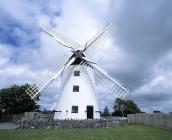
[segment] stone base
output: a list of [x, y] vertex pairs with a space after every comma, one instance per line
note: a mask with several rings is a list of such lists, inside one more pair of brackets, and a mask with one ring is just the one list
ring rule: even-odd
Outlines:
[[53, 128], [111, 128], [127, 124], [127, 118], [117, 118], [114, 117], [110, 118], [106, 118], [94, 120], [25, 120], [18, 122], [19, 128], [26, 128], [24, 129], [33, 128], [42, 128], [46, 129]]

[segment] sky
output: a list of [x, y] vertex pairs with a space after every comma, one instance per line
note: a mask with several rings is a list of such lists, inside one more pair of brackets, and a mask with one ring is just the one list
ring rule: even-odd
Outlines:
[[[172, 112], [172, 7], [172, 0], [134, 0], [130, 1], [124, 0], [89, 0], [85, 1], [79, 0], [39, 0], [35, 1], [31, 0], [1, 0], [0, 3], [0, 88], [4, 88], [9, 87], [15, 84], [22, 84], [32, 82], [38, 78], [40, 73], [48, 71], [50, 66], [58, 63], [58, 59], [68, 52], [69, 50], [58, 44], [43, 32], [40, 27], [45, 25], [58, 31], [73, 40], [81, 44], [85, 43], [108, 23], [111, 23], [119, 28], [108, 42], [96, 53], [93, 61], [112, 75], [120, 80], [129, 88], [130, 93], [124, 98], [134, 100], [142, 111], [147, 112], [151, 112], [154, 110], [159, 110], [163, 112]], [[42, 108], [54, 109], [60, 90], [60, 78], [52, 83], [43, 93], [39, 102]], [[106, 105], [112, 110], [113, 104], [116, 97], [111, 93], [99, 87], [97, 90], [99, 104], [101, 111]]]

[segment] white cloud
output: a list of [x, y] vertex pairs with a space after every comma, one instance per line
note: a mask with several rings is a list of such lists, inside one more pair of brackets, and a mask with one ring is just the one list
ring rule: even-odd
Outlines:
[[[41, 4], [40, 5], [36, 3], [32, 2], [28, 2], [16, 1], [14, 8], [10, 9], [7, 5], [11, 2], [9, 1], [4, 1], [0, 6], [4, 5], [3, 10], [7, 12], [11, 17], [25, 26], [32, 27], [37, 26], [36, 29], [43, 25], [52, 26], [56, 28], [59, 32], [63, 33], [70, 38], [79, 43], [83, 44], [87, 41], [99, 31], [106, 23], [105, 19], [103, 19], [107, 12], [108, 11], [109, 1], [82, 2], [80, 1], [64, 1], [58, 5], [57, 1], [49, 2], [47, 4], [47, 11], [42, 11], [43, 8]], [[16, 49], [12, 52], [18, 52], [18, 64], [8, 64], [8, 66], [3, 68], [2, 75], [5, 75], [4, 79], [10, 79], [5, 81], [9, 84], [13, 84], [9, 80], [20, 84], [19, 79], [23, 79], [23, 82], [28, 80], [33, 81], [35, 80], [37, 75], [43, 71], [47, 70], [54, 62], [57, 63], [55, 58], [60, 57], [64, 54], [67, 49], [63, 49], [63, 47], [59, 45], [48, 36], [43, 32], [39, 32], [36, 37], [38, 37], [36, 42], [40, 46], [37, 48], [31, 48], [27, 42], [22, 43], [27, 47]], [[117, 66], [123, 62], [125, 54], [119, 46], [113, 46], [114, 42], [112, 40], [110, 43], [103, 47], [98, 54], [97, 59], [100, 63], [100, 58], [102, 58], [102, 65], [108, 69], [120, 69], [122, 68]], [[102, 110], [106, 104], [110, 109], [114, 101], [113, 101], [115, 97], [106, 90], [100, 90], [105, 92], [99, 95], [100, 106]], [[52, 98], [48, 99], [47, 95], [43, 94], [40, 104], [44, 106], [50, 106], [48, 100], [52, 100]], [[15, 33], [20, 37], [21, 35], [25, 41], [30, 36], [19, 29], [15, 29]], [[60, 90], [59, 87], [54, 85], [53, 87], [47, 89], [45, 92], [52, 93]], [[60, 10], [60, 16], [53, 16], [52, 13]], [[101, 7], [97, 12], [95, 9], [95, 7]], [[58, 97], [58, 91], [57, 94], [52, 94], [50, 95]], [[27, 9], [28, 6], [32, 8]], [[116, 65], [112, 66], [112, 63]]]
[[159, 59], [160, 60], [156, 63], [152, 69], [153, 72], [152, 79], [145, 84], [140, 88], [141, 91], [147, 93], [151, 93], [151, 91], [158, 92], [163, 92], [161, 93], [168, 91], [172, 91], [172, 75], [171, 66], [170, 64], [172, 60], [172, 52], [168, 52], [166, 55]]
[[0, 44], [0, 67], [1, 67], [9, 62], [11, 54], [11, 50], [10, 50], [9, 46], [2, 44]]
[[[119, 33], [124, 31], [126, 29], [123, 25], [126, 24], [131, 26], [131, 23], [128, 24], [124, 9], [127, 8], [123, 0], [113, 2], [109, 0], [81, 1], [78, 0], [74, 1], [60, 1], [56, 0], [50, 1], [29, 1], [15, 0], [12, 2], [9, 0], [2, 0], [0, 3], [0, 12], [5, 15], [6, 19], [8, 18], [13, 21], [30, 31], [28, 32], [19, 28], [14, 27], [14, 34], [19, 38], [21, 38], [19, 48], [15, 48], [15, 46], [4, 44], [0, 44], [0, 74], [1, 78], [0, 85], [1, 88], [7, 86], [18, 83], [23, 83], [35, 80], [37, 75], [43, 71], [49, 71], [49, 67], [57, 62], [57, 58], [60, 58], [65, 52], [69, 52], [67, 49], [59, 45], [44, 33], [39, 30], [41, 25], [46, 25], [54, 28], [61, 33], [75, 41], [81, 44], [83, 44], [99, 31], [108, 22], [113, 21], [120, 23], [118, 18], [124, 14], [124, 18], [121, 19], [123, 23], [119, 28], [113, 39], [102, 47], [93, 61], [97, 62], [97, 63], [109, 72], [118, 73], [126, 73], [126, 70], [130, 75], [130, 77], [135, 77], [136, 73], [143, 73], [139, 68], [147, 58], [143, 58], [143, 60], [138, 60], [139, 57], [133, 52], [124, 50], [123, 44], [121, 45], [118, 40], [120, 35]], [[136, 96], [140, 99], [144, 95], [149, 97], [150, 93], [163, 92], [166, 96], [170, 96], [169, 93], [164, 92], [168, 90], [172, 91], [171, 86], [171, 81], [172, 79], [170, 63], [172, 59], [171, 56], [171, 52], [158, 60], [156, 60], [151, 74], [148, 79], [145, 76], [144, 83], [135, 89], [130, 97]], [[99, 92], [99, 102], [102, 110], [106, 104], [111, 110], [115, 97], [103, 90], [100, 90], [105, 92], [103, 93]], [[55, 101], [46, 94], [43, 94], [40, 104], [50, 107], [55, 105]], [[58, 97], [59, 85], [55, 82], [44, 92], [50, 93], [52, 97]], [[142, 105], [145, 111], [150, 110], [147, 105]], [[160, 109], [165, 108], [156, 104], [152, 108], [156, 107]], [[136, 48], [136, 50], [141, 49], [145, 54], [144, 49]], [[1, 24], [6, 24], [4, 19]], [[54, 102], [50, 103], [52, 99]], [[140, 104], [145, 103], [141, 101]], [[127, 40], [121, 40], [124, 42]], [[124, 28], [121, 29], [122, 25]]]
[[[167, 55], [163, 56], [155, 65], [152, 70], [152, 77], [149, 81], [145, 81], [145, 84], [144, 84], [139, 87], [134, 91], [132, 96], [140, 97], [139, 101], [145, 104], [140, 104], [141, 108], [142, 106], [143, 111], [149, 112], [155, 110], [160, 110], [165, 112], [169, 112], [171, 111], [172, 101], [171, 103], [172, 97], [171, 95], [172, 91], [172, 73], [171, 69], [169, 69], [172, 58], [171, 56], [171, 52], [168, 52]], [[149, 108], [148, 106], [149, 104]]]
[[9, 0], [2, 0], [0, 4], [1, 10], [5, 11], [10, 17], [19, 22], [25, 25], [30, 26], [28, 25], [33, 25], [33, 23], [35, 22], [34, 18], [35, 20], [35, 15], [40, 12], [40, 8], [30, 1], [27, 1], [15, 0], [12, 2]]

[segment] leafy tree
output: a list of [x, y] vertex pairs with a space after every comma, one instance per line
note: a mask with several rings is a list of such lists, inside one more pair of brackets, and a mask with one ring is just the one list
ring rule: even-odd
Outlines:
[[15, 85], [9, 88], [1, 89], [0, 92], [0, 109], [1, 113], [3, 111], [9, 113], [20, 113], [28, 111], [32, 111], [38, 109], [39, 109], [39, 107], [36, 102], [37, 101], [39, 100], [39, 95], [36, 99], [36, 101], [32, 100], [29, 96], [25, 91], [29, 86], [29, 84], [25, 84], [25, 85], [18, 86], [20, 85]]
[[154, 110], [153, 113], [162, 113], [162, 112], [158, 110]]
[[110, 116], [110, 114], [109, 110], [107, 106], [105, 106], [104, 111], [102, 114], [102, 116]]
[[115, 100], [115, 104], [113, 108], [115, 111], [111, 114], [114, 116], [123, 116], [123, 109], [122, 111], [123, 107], [125, 101], [119, 98], [116, 98]]
[[130, 100], [126, 100], [125, 103], [125, 107], [124, 114], [126, 117], [128, 113], [129, 114], [141, 113], [141, 110], [137, 107], [136, 103], [133, 102], [135, 101]]
[[114, 116], [127, 116], [127, 114], [133, 114], [142, 112], [140, 110], [134, 102], [135, 101], [129, 100], [123, 100], [119, 98], [116, 98], [114, 108], [113, 106], [114, 112], [111, 114]]

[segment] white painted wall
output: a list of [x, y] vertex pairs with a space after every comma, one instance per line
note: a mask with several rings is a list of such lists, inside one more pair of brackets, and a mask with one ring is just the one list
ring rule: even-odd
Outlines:
[[[95, 111], [99, 111], [99, 110], [95, 88], [94, 74], [92, 70], [92, 68], [86, 66], [76, 65], [72, 65], [74, 66], [70, 66], [62, 75], [62, 91], [60, 96], [59, 97], [56, 108], [56, 111], [62, 111], [60, 112], [56, 112], [54, 116], [54, 119], [87, 119], [87, 117], [86, 106], [90, 105], [94, 106], [93, 117], [95, 118], [93, 119], [100, 118], [100, 114], [97, 112]], [[75, 105], [79, 107], [78, 109], [78, 113], [71, 113], [72, 106], [76, 106]], [[79, 85], [79, 92], [73, 92], [73, 85]], [[80, 72], [80, 76], [74, 76], [74, 70], [79, 70]]]

